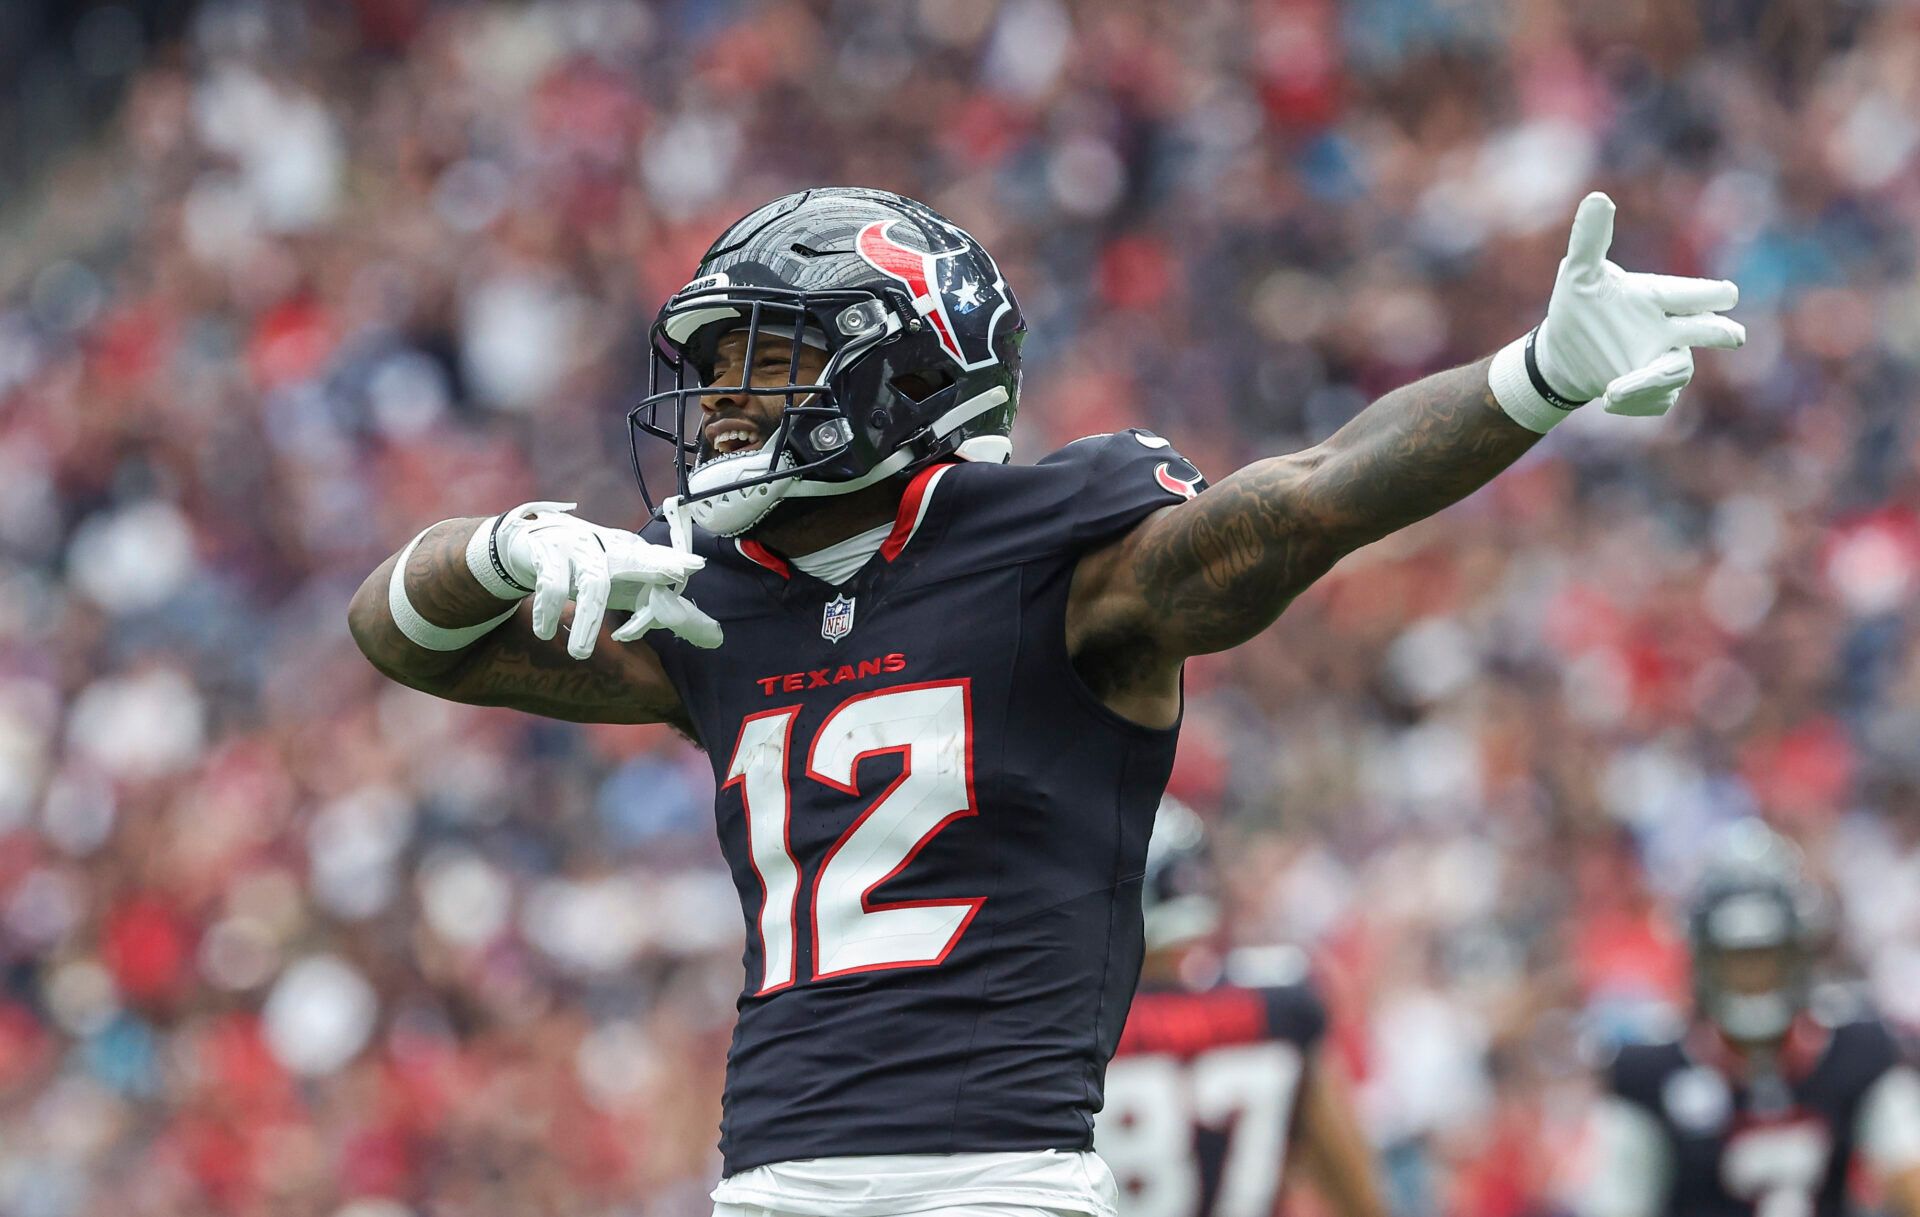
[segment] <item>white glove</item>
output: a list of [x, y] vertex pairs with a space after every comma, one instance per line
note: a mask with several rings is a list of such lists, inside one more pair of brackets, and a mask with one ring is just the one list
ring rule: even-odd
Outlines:
[[1520, 424], [1543, 433], [1587, 401], [1604, 396], [1609, 413], [1660, 416], [1670, 409], [1693, 374], [1692, 347], [1739, 348], [1745, 341], [1744, 326], [1716, 314], [1738, 303], [1738, 287], [1729, 281], [1626, 272], [1605, 258], [1613, 236], [1615, 205], [1606, 194], [1594, 191], [1582, 200], [1573, 222], [1566, 256], [1561, 262], [1545, 320], [1535, 331], [1495, 355], [1489, 375], [1490, 387], [1503, 409]]
[[[649, 628], [666, 628], [689, 643], [704, 649], [718, 648], [724, 640], [720, 625], [680, 594], [683, 586], [652, 584], [635, 588], [631, 607], [623, 601], [623, 587], [617, 580], [611, 608], [631, 609], [633, 616], [613, 633], [614, 640], [624, 642], [639, 639]], [[663, 501], [661, 513], [669, 528], [670, 547], [677, 552], [691, 554], [692, 526], [689, 513], [676, 495]]]
[[607, 607], [645, 606], [614, 635], [620, 641], [632, 641], [657, 624], [699, 646], [710, 649], [721, 644], [720, 626], [681, 595], [688, 579], [704, 566], [704, 559], [684, 550], [649, 543], [634, 533], [603, 527], [567, 514], [577, 504], [540, 501], [519, 506], [477, 532], [468, 552], [469, 567], [497, 596], [512, 598], [533, 593], [533, 632], [542, 639], [554, 638], [567, 601], [576, 605], [566, 649], [576, 660], [592, 654]]
[[624, 642], [636, 640], [651, 628], [664, 628], [691, 644], [704, 649], [717, 649], [724, 640], [722, 627], [678, 591], [668, 585], [654, 584], [623, 589], [617, 582], [609, 606], [619, 610], [631, 607], [632, 617], [612, 633], [613, 640]]

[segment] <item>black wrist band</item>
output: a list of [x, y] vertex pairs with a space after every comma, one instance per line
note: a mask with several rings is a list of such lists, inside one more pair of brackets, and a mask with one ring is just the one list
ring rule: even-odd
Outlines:
[[1551, 405], [1564, 411], [1572, 411], [1593, 399], [1577, 400], [1567, 398], [1550, 387], [1538, 365], [1535, 348], [1538, 332], [1538, 326], [1527, 335], [1524, 346], [1524, 366], [1532, 386], [1539, 395]]
[[523, 593], [532, 593], [534, 589], [526, 586], [514, 578], [506, 568], [499, 554], [497, 546], [497, 535], [501, 524], [506, 517], [504, 513], [495, 518], [489, 534], [488, 551], [490, 562], [497, 575], [509, 586]]

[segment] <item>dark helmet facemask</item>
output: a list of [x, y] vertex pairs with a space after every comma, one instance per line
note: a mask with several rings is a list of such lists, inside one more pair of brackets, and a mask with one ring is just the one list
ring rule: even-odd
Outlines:
[[[635, 469], [650, 510], [660, 506], [650, 493], [638, 451], [642, 434], [675, 444], [677, 498], [696, 523], [720, 535], [735, 535], [753, 526], [806, 478], [845, 472], [841, 458], [853, 439], [834, 382], [838, 373], [876, 343], [901, 330], [901, 320], [875, 294], [860, 292], [810, 293], [763, 288], [676, 295], [654, 326], [653, 377], [648, 397], [629, 414]], [[718, 456], [708, 451], [703, 437], [704, 399], [725, 395], [782, 398], [782, 409], [772, 433], [758, 448]], [[789, 372], [785, 385], [712, 385], [715, 350], [721, 338], [741, 330], [747, 334], [742, 378], [751, 383], [758, 354], [769, 337], [785, 340], [790, 346]], [[828, 350], [828, 363], [815, 382], [800, 380], [801, 353], [807, 345]], [[819, 493], [847, 493], [887, 476], [891, 469], [863, 482], [856, 477], [821, 483]]]
[[[730, 228], [702, 260], [700, 276], [669, 300], [652, 329], [650, 392], [628, 415], [635, 469], [650, 510], [686, 514], [711, 532], [734, 536], [753, 527], [784, 499], [847, 494], [933, 460], [950, 457], [1000, 462], [1010, 458], [1009, 432], [1017, 401], [1019, 344], [1025, 324], [993, 261], [972, 238], [920, 204], [878, 191], [827, 188], [778, 199]], [[703, 443], [704, 402], [719, 395], [782, 399], [773, 433], [756, 449], [713, 456]], [[643, 435], [673, 444], [677, 494], [659, 503], [648, 486], [640, 452]], [[722, 337], [745, 331], [744, 388], [712, 384], [716, 348]], [[757, 353], [769, 337], [791, 343], [790, 371], [783, 384], [751, 386]], [[825, 349], [828, 361], [816, 381], [800, 382], [802, 346]]]

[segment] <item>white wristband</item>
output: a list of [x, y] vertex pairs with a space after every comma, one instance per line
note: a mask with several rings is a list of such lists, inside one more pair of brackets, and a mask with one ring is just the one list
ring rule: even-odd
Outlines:
[[394, 566], [389, 583], [389, 609], [396, 626], [411, 641], [425, 649], [443, 652], [463, 649], [503, 623], [517, 611], [517, 602], [495, 618], [465, 627], [450, 628], [440, 626], [426, 620], [412, 605], [407, 595], [405, 574], [409, 559], [428, 529], [416, 536], [402, 551]]
[[1494, 355], [1489, 368], [1489, 387], [1503, 411], [1517, 423], [1533, 431], [1544, 434], [1570, 415], [1574, 406], [1557, 406], [1535, 388], [1526, 365], [1526, 347], [1534, 334], [1530, 333], [1504, 347]]
[[465, 553], [467, 567], [477, 581], [499, 599], [516, 601], [530, 594], [531, 589], [521, 587], [512, 582], [499, 560], [496, 544], [496, 540], [501, 517], [495, 516], [482, 522], [469, 540]]

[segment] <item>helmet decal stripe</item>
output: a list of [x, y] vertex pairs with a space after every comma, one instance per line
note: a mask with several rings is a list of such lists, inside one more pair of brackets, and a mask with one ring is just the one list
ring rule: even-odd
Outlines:
[[862, 229], [856, 239], [856, 249], [862, 257], [884, 273], [907, 285], [917, 307], [932, 299], [932, 256], [894, 241], [887, 233], [894, 221], [873, 221]]
[[857, 234], [855, 246], [859, 255], [878, 270], [907, 286], [915, 310], [932, 325], [942, 348], [964, 369], [982, 365], [969, 364], [953, 332], [938, 281], [937, 259], [949, 255], [916, 250], [892, 239], [888, 233], [895, 221], [870, 222]]

